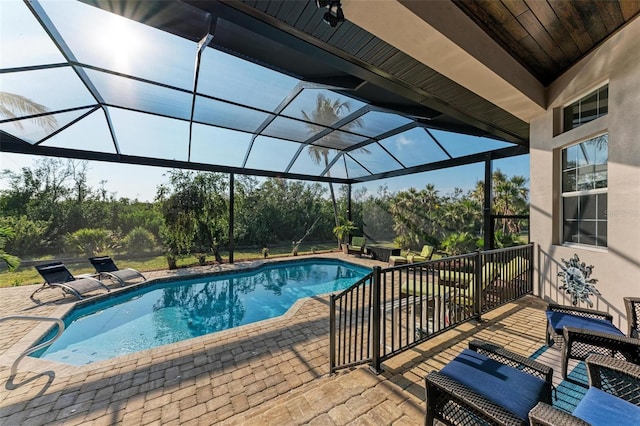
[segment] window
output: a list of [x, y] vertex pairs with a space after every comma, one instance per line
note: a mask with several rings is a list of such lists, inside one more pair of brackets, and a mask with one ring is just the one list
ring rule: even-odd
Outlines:
[[574, 243], [602, 247], [607, 247], [607, 185], [608, 133], [566, 148], [562, 150], [562, 206], [563, 222], [562, 239], [564, 243]]
[[608, 85], [607, 84], [563, 109], [564, 122], [563, 131], [567, 131], [587, 123], [599, 117], [607, 114], [608, 110]]

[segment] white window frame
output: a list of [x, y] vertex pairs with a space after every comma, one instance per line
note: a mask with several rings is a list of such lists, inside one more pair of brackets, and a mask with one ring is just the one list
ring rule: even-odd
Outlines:
[[[561, 148], [559, 169], [560, 177], [559, 181], [560, 187], [560, 215], [559, 240], [563, 246], [572, 247], [588, 248], [598, 250], [607, 250], [609, 244], [607, 231], [606, 245], [597, 245], [598, 227], [602, 220], [597, 216], [598, 210], [596, 206], [596, 232], [595, 236], [596, 240], [596, 244], [569, 241], [565, 240], [565, 221], [564, 202], [565, 198], [579, 197], [586, 195], [608, 194], [608, 158], [609, 144], [608, 140], [609, 132], [606, 131], [563, 147]], [[563, 192], [564, 176], [563, 161], [564, 155], [564, 151], [570, 148], [584, 143], [597, 138], [607, 134], [607, 187], [594, 189]], [[606, 226], [608, 227], [608, 217], [605, 209]]]

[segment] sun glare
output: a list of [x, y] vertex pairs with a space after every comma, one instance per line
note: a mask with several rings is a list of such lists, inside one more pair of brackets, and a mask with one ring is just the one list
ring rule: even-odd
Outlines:
[[104, 57], [111, 58], [114, 68], [124, 72], [129, 71], [133, 61], [140, 49], [140, 42], [139, 37], [131, 28], [131, 24], [122, 18], [109, 20], [97, 35], [97, 45], [102, 50]]

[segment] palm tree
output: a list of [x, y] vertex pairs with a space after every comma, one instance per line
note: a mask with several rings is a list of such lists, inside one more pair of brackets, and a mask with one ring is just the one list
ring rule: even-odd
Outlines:
[[421, 208], [417, 204], [418, 194], [416, 189], [412, 187], [407, 190], [398, 193], [389, 205], [389, 209], [390, 213], [393, 218], [393, 229], [397, 235], [402, 237], [401, 242], [409, 248], [417, 247], [419, 243], [419, 238], [416, 234], [415, 229], [420, 226], [415, 219], [414, 212]]
[[[23, 96], [7, 92], [0, 91], [0, 115], [10, 119], [17, 118], [21, 116], [29, 116], [49, 113], [49, 108], [33, 101]], [[46, 131], [53, 132], [59, 127], [55, 116], [51, 115], [43, 115], [32, 118], [32, 121]], [[23, 125], [18, 121], [13, 122], [18, 128], [22, 129]]]
[[424, 189], [419, 191], [412, 187], [397, 194], [389, 205], [389, 212], [393, 219], [393, 229], [399, 237], [398, 241], [402, 247], [418, 249], [425, 244], [437, 245], [442, 236], [440, 220], [443, 211], [441, 208], [442, 200], [433, 184], [427, 184]]
[[[342, 119], [351, 109], [350, 101], [331, 100], [322, 93], [319, 93], [316, 99], [315, 109], [309, 113], [303, 110], [302, 115], [307, 122], [307, 126], [311, 135], [315, 134], [323, 128], [317, 124], [326, 125], [330, 125]], [[315, 145], [309, 145], [308, 152], [315, 164], [323, 163], [326, 169], [329, 164], [329, 148]], [[334, 213], [335, 226], [340, 227], [337, 203], [333, 186], [329, 181], [330, 194]], [[348, 129], [353, 129], [358, 127], [362, 127], [362, 120], [356, 119], [344, 126]], [[365, 148], [359, 148], [364, 152], [368, 152]], [[327, 176], [330, 176], [330, 171], [327, 171]]]
[[[493, 213], [501, 215], [514, 215], [523, 214], [528, 209], [528, 202], [527, 202], [529, 190], [526, 186], [526, 179], [521, 176], [514, 176], [509, 178], [498, 169], [493, 173], [492, 182], [492, 195]], [[513, 219], [503, 219], [501, 222], [503, 232], [518, 233], [520, 230], [518, 221]], [[476, 184], [476, 187], [472, 194], [473, 199], [482, 203], [484, 202], [484, 183], [481, 181]]]

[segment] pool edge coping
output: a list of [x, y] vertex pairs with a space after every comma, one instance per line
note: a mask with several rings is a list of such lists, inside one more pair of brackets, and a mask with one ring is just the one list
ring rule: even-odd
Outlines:
[[[328, 301], [332, 292], [300, 298], [283, 314], [279, 316], [200, 336], [123, 355], [105, 360], [98, 361], [83, 365], [73, 365], [50, 360], [26, 356], [18, 366], [18, 373], [26, 371], [36, 373], [44, 371], [52, 372], [59, 377], [66, 377], [92, 370], [120, 364], [124, 361], [135, 360], [144, 357], [151, 357], [156, 352], [166, 351], [169, 347], [180, 350], [180, 346], [189, 347], [200, 340], [204, 341], [215, 338], [223, 338], [228, 334], [245, 332], [250, 328], [262, 327], [271, 322], [285, 321], [294, 316], [305, 303], [316, 298], [322, 298]], [[369, 267], [361, 264], [340, 258], [313, 255], [297, 258], [283, 258], [245, 262], [233, 264], [233, 268], [224, 270], [177, 274], [162, 277], [154, 278], [123, 287], [114, 287], [110, 292], [97, 295], [60, 306], [47, 317], [64, 319], [78, 306], [89, 305], [120, 294], [125, 294], [149, 286], [181, 279], [195, 279], [210, 276], [216, 276], [248, 271], [257, 270], [269, 264], [319, 260], [334, 262], [347, 263], [359, 268], [369, 269]], [[33, 346], [56, 326], [46, 322], [42, 322], [36, 326], [5, 351], [0, 358], [0, 365], [10, 368], [19, 355], [24, 351]]]

